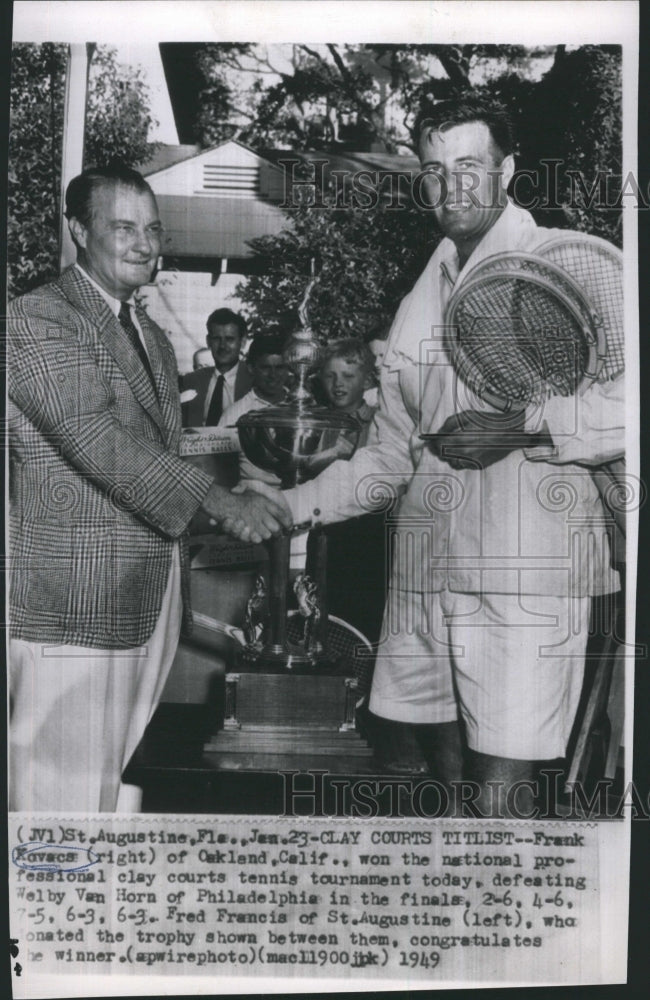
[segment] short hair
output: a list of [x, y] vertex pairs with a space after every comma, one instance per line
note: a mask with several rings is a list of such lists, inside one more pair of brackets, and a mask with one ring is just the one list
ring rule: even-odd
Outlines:
[[282, 355], [285, 344], [285, 339], [278, 335], [265, 335], [255, 337], [249, 347], [246, 357], [247, 364], [255, 364], [262, 356], [269, 355]]
[[413, 138], [417, 145], [425, 125], [444, 131], [455, 126], [476, 122], [482, 122], [488, 127], [493, 143], [504, 157], [513, 153], [515, 147], [514, 130], [511, 118], [505, 107], [500, 102], [478, 95], [466, 94], [459, 97], [436, 103], [429, 99], [422, 104], [413, 128]]
[[206, 322], [206, 327], [209, 339], [211, 331], [211, 327], [216, 325], [223, 326], [232, 324], [237, 326], [239, 332], [239, 336], [243, 339], [246, 335], [247, 331], [247, 326], [245, 318], [226, 307], [222, 307], [213, 311], [209, 316]]
[[359, 364], [365, 373], [374, 377], [376, 373], [375, 363], [376, 359], [370, 347], [364, 342], [355, 338], [345, 338], [330, 342], [324, 351], [319, 364], [319, 371], [330, 360], [338, 358], [350, 362], [355, 362]]
[[71, 180], [67, 188], [65, 198], [65, 215], [68, 220], [75, 218], [86, 227], [90, 224], [93, 215], [92, 200], [95, 191], [107, 186], [124, 186], [142, 193], [148, 193], [154, 197], [151, 187], [139, 172], [118, 161], [112, 161], [108, 165], [88, 168]]

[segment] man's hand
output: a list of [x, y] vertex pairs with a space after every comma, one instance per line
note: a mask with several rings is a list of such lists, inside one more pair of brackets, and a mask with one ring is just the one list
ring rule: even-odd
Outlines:
[[483, 469], [502, 459], [513, 450], [552, 442], [548, 435], [525, 433], [525, 410], [506, 413], [495, 413], [471, 410], [450, 416], [437, 433], [430, 436], [429, 445], [440, 458], [456, 469]]
[[292, 518], [289, 509], [280, 492], [276, 490], [263, 494], [251, 491], [232, 493], [213, 483], [201, 506], [210, 517], [222, 530], [241, 541], [259, 543], [292, 527]]
[[312, 526], [311, 520], [305, 521], [298, 523], [293, 523], [293, 514], [282, 492], [275, 487], [261, 480], [247, 480], [243, 483], [240, 483], [232, 489], [233, 494], [241, 494], [245, 492], [255, 492], [267, 497], [281, 504], [291, 518], [292, 518], [293, 528], [295, 532], [303, 531]]

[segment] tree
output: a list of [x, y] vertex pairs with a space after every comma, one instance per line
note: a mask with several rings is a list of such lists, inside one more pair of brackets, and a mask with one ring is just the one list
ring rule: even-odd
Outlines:
[[[272, 145], [298, 149], [322, 148], [333, 143], [346, 143], [359, 150], [377, 143], [391, 151], [409, 138], [401, 122], [393, 120], [392, 107], [406, 81], [430, 79], [433, 72], [445, 78], [445, 71], [427, 46], [385, 46], [322, 44], [255, 45], [167, 43], [160, 47], [182, 141], [209, 145], [233, 136], [256, 148]], [[198, 116], [192, 106], [192, 100], [200, 107]]]
[[[526, 158], [530, 164], [539, 163], [542, 157], [557, 159], [561, 164], [556, 199], [562, 210], [542, 210], [538, 216], [544, 224], [565, 226], [598, 235], [622, 246], [622, 214], [616, 204], [622, 186], [622, 116], [621, 93], [622, 55], [620, 46], [584, 46], [569, 53], [559, 46], [553, 66], [531, 93], [527, 108]], [[596, 199], [590, 204], [589, 193], [596, 181]], [[606, 189], [597, 182], [608, 175], [610, 179]]]
[[[66, 45], [49, 43], [39, 44], [20, 43], [13, 46], [12, 55], [9, 168], [8, 175], [8, 228], [9, 294], [17, 295], [55, 276], [58, 271], [61, 166], [65, 81], [68, 49]], [[115, 49], [97, 47], [89, 77], [85, 162], [88, 166], [117, 156], [136, 166], [152, 154], [157, 145], [146, 141], [152, 119], [148, 107], [147, 91], [140, 70], [117, 65]]]
[[63, 108], [67, 46], [47, 43], [42, 45], [22, 44], [14, 45], [12, 58], [10, 129], [8, 184], [8, 231], [9, 295], [16, 295], [56, 274], [57, 264], [59, 221], [58, 211], [62, 146]]
[[413, 44], [232, 44], [166, 43], [160, 47], [182, 141], [207, 146], [233, 136], [254, 147], [287, 146], [295, 150], [324, 149], [335, 145], [357, 150], [379, 148], [392, 152], [411, 147], [410, 128], [424, 92], [442, 100], [456, 91], [473, 87], [489, 76], [510, 72], [530, 78], [540, 60], [553, 58], [551, 47]]
[[401, 298], [408, 292], [440, 238], [430, 218], [409, 207], [396, 207], [381, 202], [376, 208], [327, 209], [310, 207], [306, 204], [289, 211], [290, 225], [280, 234], [250, 241], [252, 248], [263, 260], [262, 273], [249, 278], [236, 289], [244, 306], [252, 335], [271, 332], [286, 332], [288, 326], [298, 326], [297, 310], [302, 300], [310, 274], [311, 261], [315, 259], [317, 280], [308, 305], [309, 324], [322, 342], [352, 336], [367, 340], [385, 335]]
[[[381, 64], [392, 78], [385, 88], [402, 115], [391, 119], [394, 137], [407, 134], [421, 99], [439, 99], [469, 90], [497, 98], [510, 109], [519, 138], [518, 167], [535, 171], [545, 159], [551, 164], [550, 174], [541, 170], [533, 214], [541, 225], [579, 229], [621, 243], [621, 211], [592, 202], [576, 193], [576, 175], [583, 178], [588, 193], [596, 176], [605, 171], [621, 174], [621, 49], [587, 46], [567, 53], [563, 48], [532, 50], [511, 46], [359, 46], [346, 48], [345, 58], [355, 67], [347, 81], [346, 99], [350, 108], [355, 87], [370, 101], [369, 67]], [[433, 221], [404, 206], [398, 211], [380, 203], [377, 207], [333, 211], [304, 207], [291, 212], [291, 226], [281, 235], [251, 242], [264, 273], [237, 290], [249, 313], [253, 333], [282, 325], [284, 311], [297, 309], [308, 278], [310, 258], [318, 258], [320, 274], [311, 305], [311, 325], [323, 340], [352, 335], [368, 339], [385, 331], [402, 296], [407, 292], [439, 238]], [[301, 63], [290, 81], [264, 88], [252, 134], [268, 139], [271, 127], [286, 140], [294, 136], [297, 148], [304, 148], [307, 136], [290, 109], [301, 104], [303, 111], [327, 91], [325, 85], [334, 79], [317, 52], [311, 67]], [[433, 56], [448, 74], [422, 80], [422, 69]], [[375, 138], [382, 134], [378, 117], [365, 118]], [[540, 80], [530, 69], [534, 58], [547, 67]], [[331, 103], [342, 93], [343, 84], [326, 92]], [[322, 139], [324, 149], [336, 147], [331, 135]], [[358, 93], [357, 109], [363, 104]]]
[[149, 108], [148, 89], [141, 69], [136, 66], [122, 66], [116, 63], [116, 50], [100, 45], [96, 50], [90, 67], [85, 136], [84, 161], [86, 166], [105, 163], [116, 156], [135, 167], [149, 159], [159, 144], [149, 142], [147, 138], [152, 126], [156, 125]]

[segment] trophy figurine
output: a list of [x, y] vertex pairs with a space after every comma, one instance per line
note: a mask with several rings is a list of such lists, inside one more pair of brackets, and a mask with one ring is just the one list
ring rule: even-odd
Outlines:
[[[343, 435], [351, 445], [350, 454], [356, 449], [360, 428], [351, 416], [317, 405], [311, 390], [310, 378], [320, 358], [321, 349], [309, 323], [307, 307], [316, 279], [312, 260], [311, 277], [298, 311], [301, 327], [289, 339], [284, 352], [284, 359], [293, 376], [293, 382], [285, 401], [273, 407], [249, 412], [239, 418], [236, 425], [242, 449], [253, 464], [277, 475], [284, 490], [313, 477], [324, 465], [318, 462], [318, 454], [333, 447]], [[304, 622], [302, 637], [290, 641], [287, 636], [287, 593], [289, 578], [290, 533], [286, 532], [268, 542], [269, 556], [268, 619], [261, 644], [258, 638], [247, 642], [243, 651], [244, 660], [266, 669], [307, 671], [328, 661], [325, 582], [326, 542], [325, 535], [317, 530], [311, 532], [310, 547], [314, 567], [313, 575], [299, 574], [294, 587], [299, 612]]]

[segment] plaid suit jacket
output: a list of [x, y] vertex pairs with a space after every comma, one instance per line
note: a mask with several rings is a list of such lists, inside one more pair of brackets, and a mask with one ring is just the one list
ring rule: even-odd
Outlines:
[[[156, 383], [154, 388], [124, 330], [100, 294], [73, 265], [56, 280], [11, 302], [8, 311], [8, 409], [10, 456], [10, 623], [13, 636], [30, 640], [105, 648], [128, 648], [141, 645], [151, 636], [158, 618], [176, 539], [184, 539], [188, 524], [212, 483], [211, 477], [178, 457], [181, 426], [177, 368], [174, 353], [164, 334], [142, 310], [137, 310]], [[190, 621], [186, 543], [181, 544], [185, 625]]]

